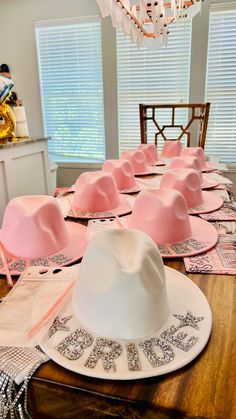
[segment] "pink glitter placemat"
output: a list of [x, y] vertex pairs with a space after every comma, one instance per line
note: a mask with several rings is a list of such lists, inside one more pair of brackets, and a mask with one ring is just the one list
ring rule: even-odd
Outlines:
[[223, 274], [227, 274], [236, 275], [236, 234], [224, 234], [219, 236], [219, 240], [215, 248], [205, 253], [192, 257], [188, 257], [184, 258], [184, 262], [185, 266], [187, 272], [194, 273], [202, 273]]
[[236, 221], [236, 206], [230, 203], [224, 203], [224, 204], [219, 210], [209, 213], [204, 214], [200, 214], [200, 217], [207, 221]]

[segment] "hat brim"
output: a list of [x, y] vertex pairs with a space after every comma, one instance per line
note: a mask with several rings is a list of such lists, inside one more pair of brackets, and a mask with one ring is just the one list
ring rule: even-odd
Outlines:
[[137, 176], [142, 176], [155, 174], [155, 167], [154, 167], [150, 165], [148, 165], [148, 167], [145, 171], [136, 173], [134, 170], [134, 175]]
[[163, 166], [167, 164], [162, 160], [162, 159], [158, 159], [155, 163], [156, 166]]
[[129, 194], [138, 193], [143, 190], [149, 190], [151, 188], [149, 184], [147, 183], [145, 184], [145, 180], [143, 180], [144, 183], [140, 182], [137, 178], [136, 181], [136, 185], [132, 188], [119, 190], [120, 193], [125, 194]]
[[[216, 229], [210, 223], [205, 221], [200, 218], [193, 216], [189, 216], [190, 223], [192, 235], [186, 239], [179, 242], [171, 243], [156, 243], [160, 253], [163, 258], [168, 258], [185, 257], [194, 256], [205, 252], [209, 250], [215, 246], [218, 240], [218, 234]], [[130, 226], [131, 215], [130, 215], [120, 218], [120, 222], [124, 225], [122, 226], [129, 228]], [[206, 223], [202, 223], [203, 220]]]
[[[59, 318], [66, 318], [66, 316], [72, 316], [66, 324], [67, 331], [59, 330], [49, 338], [48, 334], [43, 339], [40, 344], [45, 353], [55, 362], [64, 368], [83, 375], [102, 379], [121, 380], [128, 380], [139, 379], [166, 374], [181, 368], [189, 363], [198, 356], [208, 342], [210, 336], [212, 325], [212, 316], [210, 307], [206, 298], [202, 292], [188, 277], [177, 271], [169, 267], [165, 267], [167, 292], [171, 314], [167, 320], [165, 325], [153, 335], [130, 341], [119, 339], [111, 339], [121, 345], [122, 349], [121, 355], [114, 362], [116, 367], [116, 371], [105, 371], [100, 359], [94, 368], [87, 367], [85, 364], [94, 346], [95, 339], [102, 336], [97, 335], [82, 325], [78, 319], [73, 314], [72, 301], [66, 301], [58, 314]], [[76, 330], [80, 328], [92, 335], [93, 339], [92, 345], [83, 350], [81, 357], [75, 360], [69, 360], [62, 353], [57, 350], [57, 346], [68, 336]], [[152, 338], [161, 340], [170, 347], [173, 354], [168, 363], [161, 365], [152, 366], [138, 344]], [[169, 331], [172, 326], [179, 328], [180, 334], [179, 339], [184, 344], [189, 338], [195, 341], [192, 347], [187, 350], [181, 349], [174, 344], [168, 340], [163, 337], [162, 333]], [[126, 344], [133, 342], [137, 350], [141, 369], [137, 370], [129, 370], [128, 366]], [[186, 313], [190, 313], [189, 315], [190, 323], [186, 322]], [[180, 328], [181, 319], [186, 325]], [[162, 350], [158, 356], [163, 356]], [[185, 332], [188, 336], [182, 336]]]
[[[120, 200], [120, 204], [116, 207], [108, 211], [104, 211], [100, 212], [96, 211], [87, 211], [83, 209], [77, 209], [73, 207], [73, 211], [70, 205], [73, 205], [73, 201], [68, 199], [68, 196], [60, 198], [58, 200], [59, 205], [62, 211], [64, 217], [68, 217], [76, 219], [89, 219], [106, 218], [110, 218], [131, 213], [132, 209], [132, 205], [134, 201], [134, 198], [125, 195], [119, 194]], [[72, 194], [70, 196], [74, 197]]]
[[194, 207], [188, 208], [189, 215], [190, 214], [202, 214], [212, 212], [217, 210], [222, 207], [223, 203], [223, 199], [221, 196], [217, 195], [213, 192], [207, 191], [202, 191], [202, 193], [203, 201], [201, 205]]
[[202, 172], [211, 172], [217, 170], [217, 165], [212, 162], [213, 163], [207, 162], [206, 161], [205, 166], [202, 170]]
[[[81, 259], [88, 244], [86, 239], [87, 227], [78, 223], [66, 221], [66, 225], [69, 235], [69, 241], [68, 245], [55, 254], [49, 255], [46, 257], [35, 258], [29, 259], [29, 261], [24, 258], [17, 257], [10, 254], [4, 249], [3, 250], [6, 261], [7, 262], [9, 271], [11, 275], [20, 275], [23, 271], [28, 265], [33, 266], [43, 266], [47, 267], [62, 266], [66, 266], [71, 264]], [[5, 276], [5, 271], [0, 257], [0, 274]]]
[[167, 165], [166, 164], [162, 159], [159, 159], [157, 160], [152, 163], [148, 163], [148, 165], [163, 166]]
[[153, 168], [154, 174], [161, 175], [165, 174], [168, 170], [169, 169], [165, 166], [158, 166], [157, 168], [157, 166]]
[[215, 179], [211, 177], [206, 174], [203, 174], [202, 178], [203, 180], [203, 182], [201, 186], [202, 189], [211, 189], [217, 187], [219, 185], [219, 181], [218, 181]]

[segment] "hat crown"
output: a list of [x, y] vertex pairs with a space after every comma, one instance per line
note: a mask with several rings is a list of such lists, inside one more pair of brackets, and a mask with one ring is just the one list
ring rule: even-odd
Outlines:
[[136, 181], [134, 175], [132, 166], [129, 160], [127, 159], [112, 160], [111, 158], [111, 160], [107, 160], [104, 162], [102, 170], [105, 171], [112, 173], [115, 179], [116, 183], [117, 186], [119, 190], [131, 188], [135, 186], [136, 185]]
[[134, 173], [136, 174], [144, 172], [148, 170], [148, 167], [146, 163], [144, 154], [142, 150], [129, 150], [122, 152], [121, 157], [123, 159], [128, 159], [132, 165]]
[[184, 240], [191, 236], [191, 229], [186, 200], [181, 193], [173, 189], [162, 189], [143, 191], [139, 193], [135, 201], [130, 219], [129, 226], [132, 228], [136, 228], [147, 233], [156, 243], [172, 243]]
[[189, 169], [185, 168], [186, 169], [171, 169], [163, 175], [160, 184], [160, 188], [169, 188], [174, 189], [180, 192], [184, 197], [187, 203], [188, 207], [200, 206], [203, 201], [203, 197], [201, 187], [201, 180], [197, 171], [193, 169]]
[[177, 156], [179, 157], [174, 157], [170, 162], [168, 166], [168, 168], [173, 169], [184, 168], [188, 169], [192, 169], [196, 170], [199, 174], [199, 175], [202, 182], [202, 177], [201, 164], [198, 157], [194, 156]]
[[112, 174], [107, 172], [101, 171], [97, 171], [93, 172], [85, 172], [80, 175], [76, 182], [75, 187], [75, 192], [73, 202], [74, 207], [87, 211], [107, 211], [112, 209], [116, 207], [120, 204], [120, 200], [115, 180]]
[[130, 229], [110, 229], [95, 234], [85, 253], [80, 269], [79, 276], [73, 296], [73, 309], [83, 325], [96, 333], [109, 337], [128, 339], [137, 339], [155, 332], [161, 328], [169, 315], [169, 308], [166, 290], [164, 265], [154, 242], [144, 233]]
[[156, 144], [140, 144], [138, 148], [143, 151], [145, 158], [147, 164], [151, 164], [155, 163], [158, 159], [158, 156], [157, 149], [155, 145]]
[[5, 210], [2, 227], [1, 236], [1, 241], [5, 249], [12, 255], [24, 258], [35, 258], [44, 257], [59, 251], [67, 245], [69, 241], [68, 233], [65, 222], [58, 204], [56, 200], [50, 196], [36, 195], [34, 196], [24, 196], [13, 198], [8, 204]]
[[167, 158], [172, 157], [179, 156], [181, 152], [182, 148], [182, 144], [180, 140], [174, 141], [168, 141], [168, 140], [164, 142], [164, 143], [162, 151], [162, 156]]
[[192, 156], [197, 157], [200, 163], [201, 167], [201, 169], [205, 169], [206, 168], [206, 164], [204, 150], [200, 147], [187, 147], [183, 148], [180, 155], [183, 156]]

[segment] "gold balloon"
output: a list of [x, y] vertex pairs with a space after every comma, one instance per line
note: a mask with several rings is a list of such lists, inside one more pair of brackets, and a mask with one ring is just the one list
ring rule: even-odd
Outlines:
[[14, 130], [16, 126], [16, 121], [15, 116], [10, 106], [3, 102], [4, 103], [0, 103], [0, 143], [7, 143], [9, 139], [10, 140], [14, 140], [16, 138], [14, 132]]

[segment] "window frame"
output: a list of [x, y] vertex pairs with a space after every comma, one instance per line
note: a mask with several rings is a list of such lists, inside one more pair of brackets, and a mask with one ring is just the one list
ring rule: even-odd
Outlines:
[[[104, 92], [102, 48], [102, 22], [99, 15], [92, 15], [88, 16], [81, 16], [48, 20], [34, 21], [36, 47], [39, 78], [39, 85], [41, 101], [42, 118], [44, 131], [45, 135], [51, 137], [49, 141], [49, 154], [59, 165], [72, 166], [79, 165], [84, 166], [88, 165], [95, 166], [103, 162], [106, 158], [105, 126]], [[56, 156], [55, 152], [50, 153], [50, 147], [52, 150], [54, 140], [50, 134], [48, 134], [45, 106], [44, 99], [44, 93], [42, 83], [40, 63], [40, 56], [38, 35], [37, 34], [40, 28], [50, 28], [57, 27], [61, 28], [72, 25], [87, 24], [94, 23], [92, 22], [99, 23], [100, 27], [98, 44], [100, 41], [100, 62], [101, 84], [102, 92], [100, 98], [102, 102], [99, 107], [99, 112], [101, 116], [101, 124], [102, 136], [100, 145], [103, 149], [103, 153], [102, 157], [98, 159], [94, 158], [84, 158], [82, 159], [78, 156], [66, 158], [65, 154], [63, 154]], [[73, 144], [73, 139], [70, 147], [72, 150]], [[74, 142], [76, 142], [75, 138]]]

